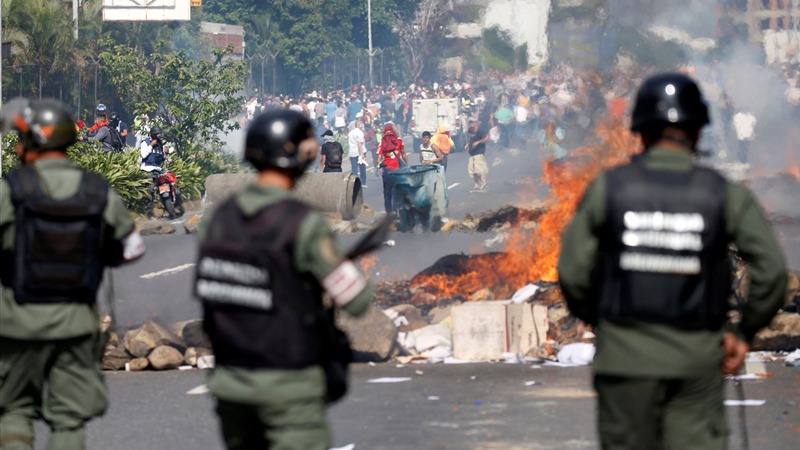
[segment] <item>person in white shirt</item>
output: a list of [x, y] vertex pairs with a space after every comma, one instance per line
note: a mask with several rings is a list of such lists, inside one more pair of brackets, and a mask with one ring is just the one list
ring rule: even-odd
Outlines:
[[754, 138], [757, 121], [756, 117], [751, 112], [738, 112], [733, 117], [733, 122], [739, 146], [739, 161], [743, 163], [747, 163], [750, 143]]
[[359, 177], [361, 182], [361, 187], [366, 189], [367, 185], [365, 146], [365, 136], [363, 130], [364, 126], [363, 121], [357, 120], [353, 129], [348, 134], [348, 154], [351, 165], [351, 173]]

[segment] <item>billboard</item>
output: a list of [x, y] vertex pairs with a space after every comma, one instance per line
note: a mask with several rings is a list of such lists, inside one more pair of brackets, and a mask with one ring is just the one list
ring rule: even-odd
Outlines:
[[188, 21], [191, 17], [191, 0], [103, 0], [103, 21]]

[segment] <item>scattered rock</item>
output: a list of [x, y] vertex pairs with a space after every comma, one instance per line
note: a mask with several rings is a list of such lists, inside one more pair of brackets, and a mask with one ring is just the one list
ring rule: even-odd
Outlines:
[[189, 321], [183, 328], [181, 334], [186, 346], [200, 347], [207, 348], [211, 348], [211, 344], [209, 339], [203, 329], [203, 321], [198, 319], [198, 320]]
[[110, 346], [115, 348], [119, 346], [120, 340], [119, 336], [117, 333], [113, 332], [109, 332], [108, 334], [106, 346]]
[[164, 370], [177, 369], [184, 361], [184, 355], [175, 348], [168, 345], [159, 345], [151, 351], [147, 358], [152, 366], [154, 370]]
[[126, 363], [127, 363], [132, 359], [131, 355], [126, 352], [124, 348], [115, 348], [105, 354], [102, 361], [102, 366], [103, 370], [120, 370], [124, 369]]
[[149, 368], [150, 364], [148, 358], [134, 358], [129, 362], [129, 366], [131, 371], [143, 371]]
[[337, 314], [337, 324], [349, 337], [356, 359], [360, 361], [384, 361], [388, 359], [397, 340], [398, 330], [390, 318], [378, 308], [371, 308], [366, 314], [357, 318], [344, 314]]
[[162, 234], [174, 234], [176, 231], [176, 226], [168, 222], [165, 222], [154, 220], [150, 221], [140, 223], [140, 234], [144, 236]]
[[137, 357], [145, 357], [156, 347], [162, 345], [168, 345], [176, 348], [181, 352], [185, 349], [185, 345], [179, 337], [163, 326], [151, 320], [147, 320], [138, 328], [126, 332], [124, 340], [125, 347], [128, 352]]
[[184, 222], [183, 225], [184, 229], [187, 234], [193, 234], [197, 232], [198, 227], [203, 215], [201, 214], [196, 214]]
[[792, 351], [800, 347], [800, 314], [792, 313], [783, 313], [775, 316], [769, 326], [757, 333], [752, 346], [753, 350], [768, 351]]
[[197, 362], [197, 349], [194, 347], [188, 347], [184, 353], [184, 363], [191, 366], [196, 366]]

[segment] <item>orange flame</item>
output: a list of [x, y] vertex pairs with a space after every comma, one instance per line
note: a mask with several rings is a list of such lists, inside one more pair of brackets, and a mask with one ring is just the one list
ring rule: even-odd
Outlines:
[[632, 155], [641, 151], [638, 141], [625, 125], [622, 117], [612, 115], [596, 127], [596, 142], [573, 150], [569, 163], [550, 161], [545, 162], [543, 180], [550, 188], [550, 195], [545, 202], [545, 211], [540, 218], [537, 227], [532, 233], [515, 226], [507, 242], [504, 254], [490, 259], [484, 258], [476, 259], [465, 275], [449, 276], [440, 274], [417, 277], [414, 284], [435, 292], [442, 297], [451, 297], [457, 295], [467, 298], [473, 293], [483, 288], [489, 288], [496, 298], [509, 298], [515, 290], [529, 283], [540, 281], [557, 281], [557, 263], [561, 248], [561, 234], [573, 216], [588, 185], [604, 170], [627, 162]]

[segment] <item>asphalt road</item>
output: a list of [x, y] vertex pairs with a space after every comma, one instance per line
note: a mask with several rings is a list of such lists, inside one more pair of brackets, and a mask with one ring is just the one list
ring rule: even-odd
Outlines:
[[[392, 364], [354, 366], [352, 393], [330, 411], [336, 447], [353, 443], [360, 449], [597, 449], [594, 431], [594, 405], [588, 368], [532, 368], [528, 365], [485, 364], [453, 365], [418, 365], [399, 368]], [[221, 446], [210, 396], [186, 394], [204, 383], [202, 371], [173, 372], [109, 373], [107, 377], [111, 393], [111, 408], [106, 416], [89, 425], [89, 449], [215, 449]], [[167, 322], [199, 318], [199, 306], [190, 294], [196, 248], [195, 236], [181, 234], [145, 237], [149, 252], [137, 263], [112, 271], [117, 323], [133, 325], [153, 316]], [[771, 379], [746, 382], [747, 397], [767, 399], [766, 406], [746, 408], [751, 449], [783, 449], [795, 447], [800, 435], [799, 405], [800, 397], [800, 369], [771, 364], [767, 367], [777, 375]], [[472, 183], [466, 173], [466, 154], [452, 154], [447, 176], [450, 189], [450, 217], [461, 219], [467, 214], [493, 210], [522, 198], [541, 198], [543, 192], [525, 192], [520, 182], [525, 177], [537, 178], [537, 160], [524, 153], [489, 153], [490, 164], [497, 162], [489, 176], [489, 193], [469, 193]], [[500, 249], [484, 242], [495, 235], [488, 233], [394, 233], [395, 247], [384, 249], [372, 276], [377, 279], [392, 279], [415, 274], [446, 254], [477, 253]], [[800, 226], [787, 224], [776, 227], [793, 268], [800, 270]], [[382, 192], [380, 180], [371, 174], [364, 201], [378, 211], [382, 210]], [[408, 376], [411, 381], [389, 384], [370, 384], [366, 380], [384, 376]], [[738, 409], [728, 418], [734, 430], [739, 429]], [[343, 247], [355, 241], [357, 235], [341, 235]], [[742, 448], [735, 433], [731, 448]], [[37, 448], [44, 448], [44, 439], [37, 440]], [[528, 387], [524, 384], [529, 381], [541, 382]]]
[[[196, 254], [195, 235], [184, 235], [180, 226], [176, 235], [150, 236], [145, 238], [148, 249], [143, 259], [134, 264], [113, 270], [115, 307], [118, 323], [125, 325], [137, 324], [148, 318], [158, 317], [167, 322], [199, 318], [199, 305], [191, 296], [192, 267]], [[531, 183], [521, 183], [526, 179], [537, 180], [540, 174], [538, 157], [527, 151], [513, 152], [489, 150], [488, 158], [492, 167], [489, 176], [489, 191], [485, 193], [471, 193], [472, 182], [466, 171], [467, 155], [462, 152], [450, 155], [447, 177], [449, 188], [449, 217], [460, 220], [467, 215], [496, 210], [505, 205], [512, 203], [530, 206], [546, 195], [546, 187], [539, 186], [537, 192], [531, 192]], [[473, 254], [502, 249], [502, 243], [489, 243], [496, 235], [492, 233], [392, 233], [397, 246], [383, 249], [378, 255], [379, 259], [371, 275], [374, 280], [390, 280], [410, 277], [432, 264], [442, 256], [459, 253]], [[791, 267], [800, 272], [800, 223], [775, 224], [775, 230], [782, 243]], [[365, 203], [382, 212], [382, 187], [380, 179], [371, 171], [368, 176], [368, 188], [364, 191]], [[360, 234], [344, 234], [339, 236], [340, 243], [345, 249], [359, 238]], [[413, 163], [418, 156], [411, 153], [410, 157]]]
[[[355, 443], [355, 450], [380, 449], [598, 449], [594, 427], [595, 406], [589, 368], [535, 367], [529, 364], [491, 364], [435, 365], [423, 364], [400, 367], [393, 363], [353, 366], [351, 394], [328, 411], [336, 448]], [[136, 450], [149, 449], [198, 450], [222, 448], [212, 400], [208, 394], [187, 394], [204, 383], [204, 371], [195, 370], [183, 372], [108, 373], [111, 407], [106, 415], [88, 425], [88, 449]], [[800, 431], [800, 369], [787, 367], [779, 363], [767, 363], [767, 370], [776, 376], [772, 378], [744, 382], [745, 398], [767, 400], [765, 405], [745, 408], [750, 448], [756, 450], [782, 450], [796, 447]], [[742, 449], [740, 407], [727, 407], [731, 432], [730, 449]], [[380, 384], [367, 382], [380, 377], [407, 377], [408, 381]], [[36, 449], [44, 448], [46, 428], [38, 423]], [[726, 398], [737, 399], [737, 394], [729, 381]]]

